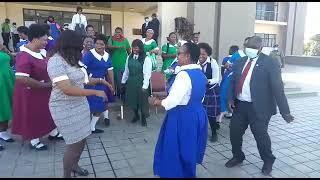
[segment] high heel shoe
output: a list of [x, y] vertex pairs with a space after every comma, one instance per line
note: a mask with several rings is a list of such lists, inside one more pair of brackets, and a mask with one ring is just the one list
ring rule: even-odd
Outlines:
[[76, 170], [72, 170], [72, 171], [74, 175], [75, 178], [77, 176], [75, 175], [82, 176], [88, 176], [89, 174], [88, 170], [78, 167], [80, 168]]

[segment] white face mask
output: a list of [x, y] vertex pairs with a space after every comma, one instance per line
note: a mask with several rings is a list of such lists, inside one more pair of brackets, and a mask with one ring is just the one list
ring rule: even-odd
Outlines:
[[245, 48], [245, 54], [251, 59], [256, 58], [258, 55], [259, 50], [251, 48]]
[[278, 51], [278, 48], [274, 48], [275, 51]]

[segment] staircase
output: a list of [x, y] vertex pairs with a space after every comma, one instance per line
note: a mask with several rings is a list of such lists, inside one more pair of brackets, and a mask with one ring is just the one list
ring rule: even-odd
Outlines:
[[310, 97], [314, 97], [318, 96], [318, 92], [308, 91], [301, 90], [303, 89], [299, 87], [285, 87], [284, 90], [287, 98], [301, 98]]

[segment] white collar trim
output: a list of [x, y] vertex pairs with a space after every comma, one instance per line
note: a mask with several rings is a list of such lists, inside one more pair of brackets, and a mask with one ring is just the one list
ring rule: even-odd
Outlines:
[[203, 64], [199, 63], [201, 62], [199, 60], [197, 64], [199, 65], [204, 65], [202, 66], [206, 65], [206, 64], [211, 62], [211, 58], [208, 56], [206, 60]]
[[243, 50], [240, 50], [238, 51], [240, 56], [243, 57], [247, 56], [246, 55]]
[[100, 61], [103, 59], [105, 61], [107, 61], [109, 58], [109, 54], [105, 51], [104, 50], [104, 55], [102, 56], [96, 52], [94, 48], [89, 51], [92, 53], [94, 57]]
[[44, 59], [46, 56], [46, 51], [45, 49], [41, 49], [40, 52], [41, 53], [34, 52], [29, 49], [24, 46], [26, 45], [24, 45], [20, 47], [20, 51], [21, 51], [25, 52], [38, 59]]
[[154, 41], [156, 40], [152, 39], [146, 42], [146, 38], [143, 38], [142, 41], [145, 45], [149, 45]]
[[185, 65], [181, 66], [181, 70], [180, 68], [181, 72], [182, 70], [193, 69], [201, 69], [201, 66], [197, 64], [187, 64], [189, 65]]
[[48, 36], [49, 41], [50, 40], [54, 40], [52, 36]]

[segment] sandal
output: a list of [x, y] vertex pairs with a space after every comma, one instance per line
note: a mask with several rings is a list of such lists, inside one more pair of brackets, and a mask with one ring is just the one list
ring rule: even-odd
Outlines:
[[75, 169], [71, 171], [74, 173], [74, 177], [76, 177], [76, 173], [78, 176], [88, 176], [89, 174], [88, 170], [84, 169], [80, 167], [78, 167], [76, 171]]
[[30, 148], [33, 149], [40, 151], [43, 150], [47, 150], [47, 145], [42, 144], [44, 143], [38, 142], [37, 144], [33, 145], [30, 143]]
[[50, 140], [64, 140], [62, 135], [59, 133], [57, 135], [53, 136], [49, 135], [48, 138]]

